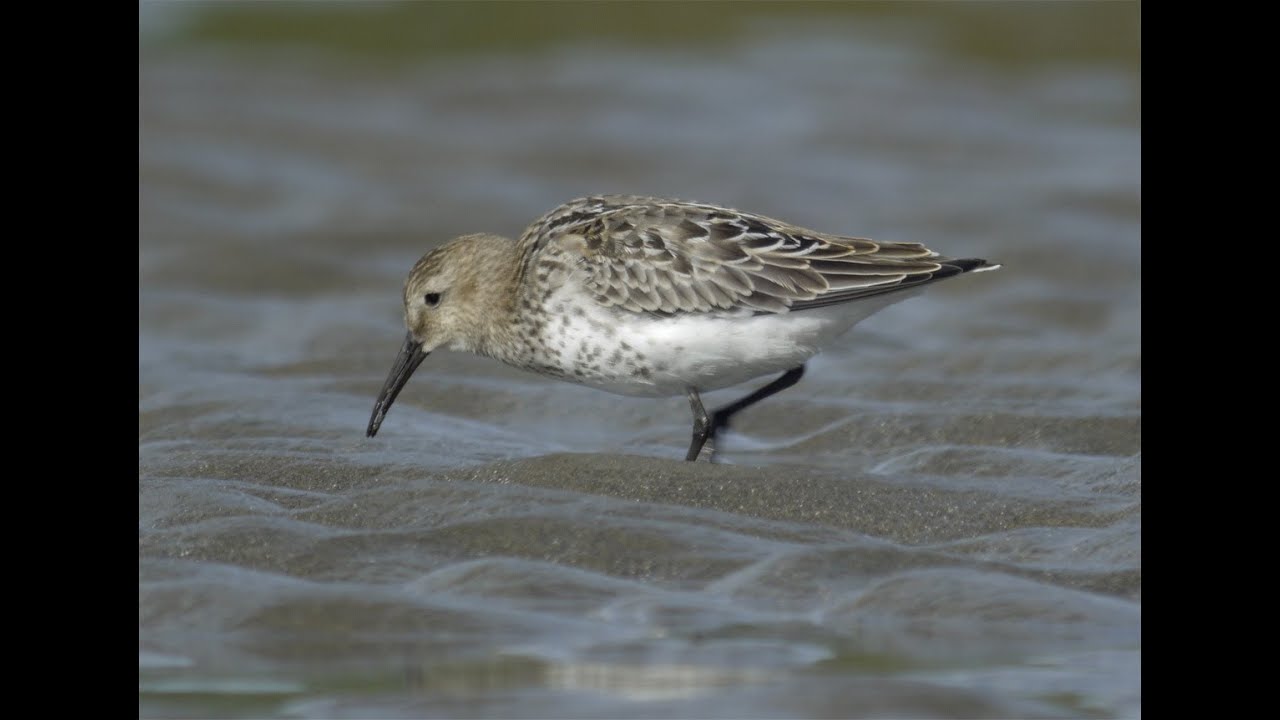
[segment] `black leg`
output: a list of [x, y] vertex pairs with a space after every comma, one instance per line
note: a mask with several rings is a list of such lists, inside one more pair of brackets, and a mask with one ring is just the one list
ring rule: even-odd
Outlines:
[[692, 438], [690, 447], [686, 457], [686, 461], [696, 461], [701, 450], [710, 435], [711, 421], [707, 414], [696, 389], [689, 388], [687, 392], [693, 416]]
[[803, 377], [805, 366], [802, 364], [786, 372], [777, 379], [747, 396], [731, 404], [718, 409], [708, 417], [697, 390], [692, 388], [687, 389], [693, 417], [692, 441], [686, 457], [686, 461], [695, 461], [706, 442], [714, 439], [718, 431], [729, 427], [733, 415], [742, 410], [797, 383]]
[[732, 416], [743, 409], [794, 385], [802, 378], [805, 368], [803, 364], [786, 372], [776, 380], [745, 397], [731, 404], [715, 410], [712, 415], [709, 437], [713, 439], [718, 431], [729, 427]]

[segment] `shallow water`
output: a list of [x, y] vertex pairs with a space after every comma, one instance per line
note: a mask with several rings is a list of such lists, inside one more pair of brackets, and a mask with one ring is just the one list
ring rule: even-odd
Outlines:
[[[1141, 714], [1141, 362], [1137, 58], [1089, 30], [1123, 32], [1137, 7], [1108, 3], [966, 12], [919, 4], [856, 11], [807, 8], [744, 18], [728, 31], [655, 42], [557, 21], [564, 34], [514, 44], [500, 27], [489, 40], [445, 5], [431, 52], [394, 45], [387, 54], [306, 36], [272, 37], [259, 9], [144, 2], [141, 12], [139, 318], [140, 715], [148, 717], [661, 717], [1133, 717]], [[406, 388], [375, 440], [362, 436], [371, 406], [403, 336], [399, 284], [421, 252], [461, 232], [517, 233], [545, 209], [596, 191], [651, 193], [729, 204], [827, 231], [925, 243], [946, 253], [999, 260], [1003, 270], [948, 281], [874, 316], [812, 362], [802, 383], [744, 413], [720, 445], [722, 465], [682, 463], [690, 425], [685, 399], [635, 400], [545, 379], [464, 354], [433, 353]], [[304, 17], [398, 37], [396, 23], [427, 23], [429, 16], [344, 15], [312, 6], [265, 4]], [[710, 394], [708, 406], [730, 401], [747, 388]]]

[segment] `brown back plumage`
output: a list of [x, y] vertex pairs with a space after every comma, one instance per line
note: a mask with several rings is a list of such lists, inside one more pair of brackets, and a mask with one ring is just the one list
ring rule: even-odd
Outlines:
[[632, 311], [668, 314], [710, 312], [744, 308], [767, 314], [820, 307], [914, 287], [972, 270], [993, 268], [985, 260], [945, 258], [917, 243], [890, 243], [820, 233], [763, 216], [710, 205], [641, 196], [606, 195], [576, 199], [554, 209], [529, 225], [519, 242], [526, 264], [541, 252], [563, 253], [585, 272], [584, 284], [599, 303]]

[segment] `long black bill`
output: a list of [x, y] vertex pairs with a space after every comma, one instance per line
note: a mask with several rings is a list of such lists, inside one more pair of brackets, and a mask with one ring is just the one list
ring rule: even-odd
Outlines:
[[423, 351], [420, 343], [416, 342], [411, 333], [406, 333], [405, 341], [381, 390], [374, 406], [366, 433], [366, 437], [374, 437], [392, 404], [413, 373], [429, 353]]

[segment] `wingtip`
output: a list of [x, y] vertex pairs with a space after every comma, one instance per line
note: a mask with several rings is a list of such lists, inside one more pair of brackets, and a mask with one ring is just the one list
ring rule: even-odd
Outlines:
[[976, 258], [966, 258], [953, 261], [954, 264], [961, 268], [961, 272], [984, 272], [998, 269], [1003, 266], [999, 263], [993, 263], [984, 259]]

